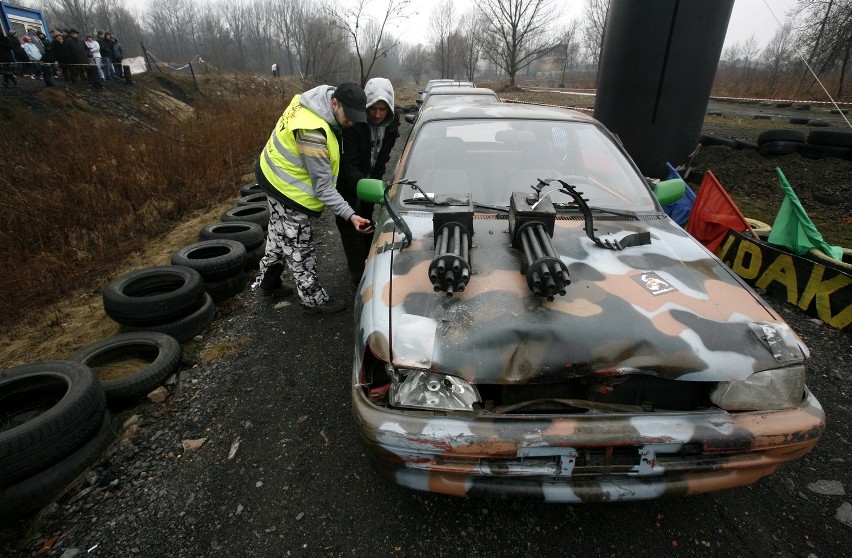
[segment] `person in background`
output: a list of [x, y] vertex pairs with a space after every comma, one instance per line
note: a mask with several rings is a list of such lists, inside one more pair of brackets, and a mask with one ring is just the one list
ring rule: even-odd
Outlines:
[[108, 80], [114, 77], [118, 78], [113, 66], [113, 60], [114, 56], [112, 43], [109, 39], [111, 35], [100, 30], [96, 39], [100, 48], [102, 67], [104, 79]]
[[73, 57], [69, 48], [69, 45], [65, 43], [65, 37], [60, 31], [53, 36], [51, 44], [51, 52], [52, 56], [59, 65], [63, 79], [67, 83], [76, 83], [77, 73], [72, 69]]
[[12, 51], [12, 42], [9, 36], [0, 34], [0, 74], [2, 74], [4, 87], [17, 86], [17, 82], [14, 73], [15, 58]]
[[22, 46], [21, 42], [17, 35], [17, 30], [11, 29], [8, 34], [8, 37], [11, 43], [11, 48], [16, 62], [15, 67], [15, 73], [21, 77], [29, 68], [29, 58]]
[[[45, 49], [45, 45], [34, 28], [28, 28], [26, 37], [29, 37], [31, 43], [35, 45], [39, 52], [42, 58], [43, 58], [46, 51]], [[43, 33], [40, 34], [43, 36]]]
[[22, 46], [26, 54], [30, 61], [29, 70], [31, 79], [41, 79], [41, 66], [40, 62], [43, 57], [36, 46], [28, 35], [24, 35], [22, 39]]
[[71, 80], [74, 84], [78, 78], [84, 81], [86, 74], [86, 69], [87, 65], [91, 64], [86, 43], [79, 39], [79, 34], [77, 30], [72, 28], [68, 32], [65, 42], [68, 49], [70, 61], [68, 66], [74, 77]]
[[[343, 149], [339, 190], [343, 197], [359, 215], [370, 217], [373, 212], [373, 205], [359, 199], [357, 195], [357, 182], [363, 178], [382, 179], [392, 150], [399, 135], [399, 111], [394, 110], [394, 91], [391, 82], [385, 78], [372, 78], [365, 85], [367, 116], [367, 123], [358, 123], [343, 132]], [[362, 276], [372, 241], [371, 237], [362, 234], [349, 223], [338, 217], [336, 221], [353, 284], [358, 285]]]
[[271, 67], [272, 75], [274, 77], [280, 77], [278, 65], [277, 63], [273, 63]]
[[91, 35], [87, 35], [85, 44], [89, 51], [88, 57], [91, 65], [95, 66], [97, 70], [97, 74], [100, 79], [104, 79], [104, 75], [101, 66], [101, 60], [100, 45]]
[[109, 39], [112, 45], [113, 53], [114, 72], [116, 73], [117, 77], [121, 78], [125, 74], [122, 65], [124, 56], [123, 47], [115, 36], [109, 35]]
[[294, 97], [279, 119], [259, 158], [255, 172], [258, 185], [267, 193], [270, 212], [265, 256], [260, 261], [260, 274], [253, 285], [264, 295], [279, 294], [287, 297], [293, 290], [282, 285], [282, 276], [285, 261], [293, 273], [303, 310], [307, 313], [331, 314], [344, 311], [347, 305], [331, 298], [320, 283], [317, 271], [316, 251], [312, 231], [311, 217], [318, 217], [327, 205], [339, 216], [364, 234], [373, 233], [370, 221], [356, 214], [336, 189], [340, 164], [340, 131], [357, 122], [366, 122], [366, 96], [359, 86], [351, 82], [344, 82], [337, 87], [322, 85]]

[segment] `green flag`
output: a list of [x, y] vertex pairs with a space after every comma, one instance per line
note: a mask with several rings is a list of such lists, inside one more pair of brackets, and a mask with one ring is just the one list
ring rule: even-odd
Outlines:
[[842, 248], [827, 244], [811, 220], [791, 186], [786, 179], [780, 168], [776, 167], [781, 187], [786, 194], [776, 217], [768, 239], [769, 243], [786, 247], [798, 255], [806, 254], [810, 249], [817, 248], [833, 259], [841, 260], [843, 255]]

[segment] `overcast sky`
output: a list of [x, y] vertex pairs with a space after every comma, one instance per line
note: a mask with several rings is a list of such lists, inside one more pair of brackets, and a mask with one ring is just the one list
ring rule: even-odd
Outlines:
[[[753, 34], [761, 47], [765, 46], [780, 27], [772, 15], [772, 11], [782, 24], [787, 11], [795, 4], [795, 0], [735, 0], [725, 41], [725, 47], [731, 44], [745, 41]], [[442, 3], [442, 0], [418, 0], [411, 3], [417, 13], [392, 32], [401, 35], [404, 41], [414, 43], [420, 42], [425, 44], [428, 40], [428, 28], [429, 18], [434, 7]], [[582, 18], [583, 0], [556, 0], [565, 6], [565, 15], [566, 21], [576, 18]], [[453, 0], [457, 16], [473, 7], [473, 0]], [[385, 0], [372, 0], [373, 7], [386, 6]], [[652, 0], [640, 0], [646, 2]]]

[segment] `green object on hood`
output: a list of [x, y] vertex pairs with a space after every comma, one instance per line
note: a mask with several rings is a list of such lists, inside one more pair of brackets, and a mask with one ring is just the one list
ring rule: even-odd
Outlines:
[[843, 255], [842, 247], [828, 245], [811, 220], [780, 168], [776, 168], [780, 184], [785, 193], [785, 197], [776, 217], [768, 239], [769, 243], [786, 247], [799, 256], [814, 248], [819, 249], [833, 259], [841, 260]]

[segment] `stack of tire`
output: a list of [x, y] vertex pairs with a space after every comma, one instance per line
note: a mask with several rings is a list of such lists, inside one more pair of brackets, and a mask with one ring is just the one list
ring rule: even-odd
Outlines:
[[144, 268], [129, 272], [110, 282], [103, 290], [103, 305], [106, 314], [120, 325], [120, 333], [139, 332], [159, 332], [172, 336], [181, 343], [189, 341], [206, 330], [215, 317], [215, 306], [211, 295], [207, 293], [201, 274], [195, 269], [179, 265], [169, 265]]
[[758, 137], [757, 142], [760, 154], [766, 157], [780, 156], [799, 152], [806, 141], [807, 137], [804, 131], [793, 129], [774, 129], [762, 132]]
[[792, 129], [780, 129], [763, 131], [758, 138], [759, 152], [765, 156], [774, 156], [798, 153], [807, 158], [818, 159], [829, 157], [843, 158], [852, 160], [852, 133], [848, 132], [817, 130], [812, 131], [806, 134], [804, 131]]
[[259, 263], [265, 252], [266, 231], [270, 217], [268, 203], [265, 194], [257, 183], [244, 184], [240, 189], [240, 197], [237, 205], [221, 215], [221, 222], [205, 226], [199, 234], [199, 240], [211, 240], [215, 239], [232, 240], [242, 243], [246, 250], [245, 270], [258, 270]]
[[266, 199], [266, 195], [257, 183], [249, 183], [240, 188], [240, 198], [237, 205], [229, 209], [222, 214], [220, 218], [221, 222], [244, 221], [254, 222], [261, 225], [265, 231], [267, 229], [270, 216], [269, 206]]
[[0, 433], [0, 522], [24, 517], [44, 507], [63, 493], [68, 485], [95, 464], [116, 435], [117, 427], [110, 411], [126, 407], [149, 393], [178, 371], [182, 356], [181, 347], [177, 340], [165, 334], [153, 332], [138, 332], [115, 335], [78, 350], [65, 360], [35, 362], [0, 371], [0, 407], [3, 411]]
[[803, 157], [814, 159], [819, 159], [829, 157], [844, 158], [842, 159], [852, 160], [852, 132], [831, 131], [823, 130], [814, 130], [808, 134], [806, 143], [800, 148], [800, 152]]
[[95, 463], [115, 437], [116, 429], [112, 416], [106, 409], [106, 398], [100, 382], [90, 368], [78, 362], [54, 360], [30, 363], [0, 371], [0, 408], [3, 416], [0, 425], [0, 523], [17, 519], [37, 511], [58, 497], [68, 485]]
[[205, 290], [210, 296], [214, 303], [219, 303], [243, 291], [247, 280], [246, 271], [246, 247], [241, 243], [234, 240], [220, 238], [203, 240], [179, 249], [171, 256], [171, 264], [178, 266], [182, 266], [194, 269], [201, 275]]

